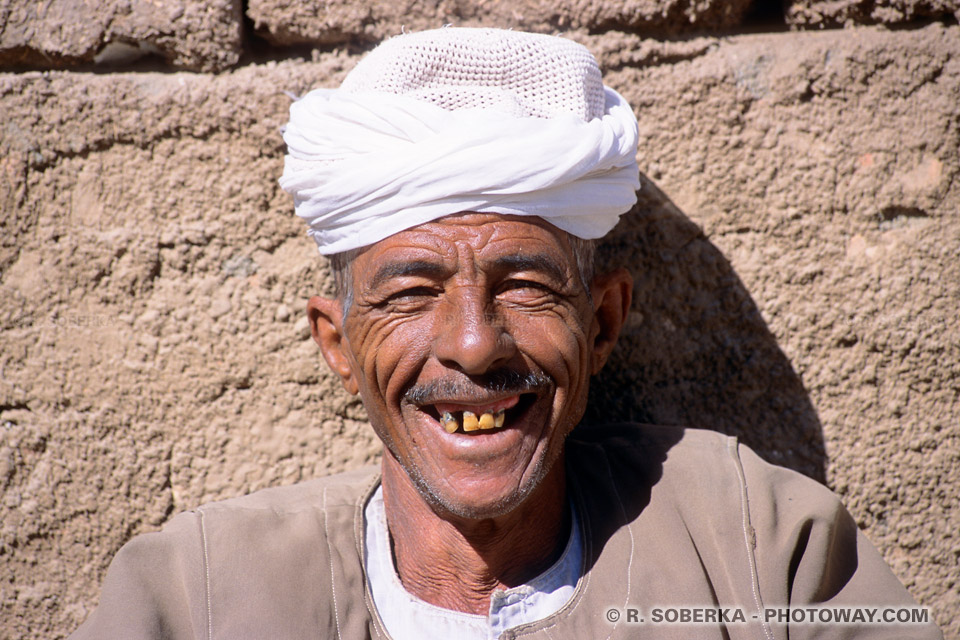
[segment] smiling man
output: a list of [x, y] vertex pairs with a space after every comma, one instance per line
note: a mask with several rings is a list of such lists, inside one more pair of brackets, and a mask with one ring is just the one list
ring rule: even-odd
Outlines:
[[824, 487], [791, 471], [768, 465], [734, 439], [705, 431], [634, 425], [576, 427], [585, 411], [589, 379], [605, 365], [629, 309], [632, 285], [628, 272], [593, 273], [593, 240], [606, 234], [635, 202], [637, 126], [632, 111], [617, 93], [603, 86], [596, 63], [583, 47], [561, 38], [497, 30], [448, 29], [394, 37], [364, 59], [337, 90], [312, 91], [294, 104], [285, 136], [289, 151], [282, 180], [322, 253], [330, 256], [338, 291], [334, 298], [312, 297], [307, 306], [313, 337], [348, 392], [359, 394], [385, 450], [381, 466], [200, 507], [175, 518], [159, 533], [138, 537], [122, 549], [109, 570], [99, 609], [77, 633], [76, 638], [554, 638], [940, 638], [926, 611], [917, 607], [835, 497]]
[[[313, 298], [308, 304], [314, 335], [328, 361], [351, 393], [360, 393], [374, 429], [386, 445], [381, 492], [374, 497], [383, 504], [399, 576], [406, 591], [428, 603], [458, 612], [486, 615], [495, 592], [516, 587], [547, 570], [565, 550], [572, 529], [562, 458], [565, 438], [582, 416], [590, 374], [598, 372], [611, 348], [629, 303], [630, 277], [622, 270], [595, 281], [592, 300], [578, 271], [574, 246], [567, 234], [541, 219], [484, 213], [455, 214], [396, 234], [360, 252], [349, 265], [353, 299], [345, 312], [342, 301]], [[384, 620], [406, 628], [405, 615], [396, 607], [382, 607]], [[374, 598], [389, 598], [389, 586], [372, 583]], [[408, 634], [426, 637], [411, 619]], [[451, 614], [448, 619], [471, 623], [471, 618]], [[388, 556], [381, 559], [385, 572], [392, 572]]]

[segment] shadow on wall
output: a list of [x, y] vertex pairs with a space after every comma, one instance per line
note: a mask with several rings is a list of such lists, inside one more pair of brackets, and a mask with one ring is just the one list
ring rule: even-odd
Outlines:
[[647, 178], [642, 176], [638, 203], [603, 241], [598, 252], [598, 270], [627, 266], [635, 280], [632, 309], [617, 348], [604, 370], [592, 382], [585, 424], [627, 421], [706, 428], [737, 436], [767, 460], [824, 482], [826, 459], [821, 425], [804, 387], [732, 266], [696, 225]]

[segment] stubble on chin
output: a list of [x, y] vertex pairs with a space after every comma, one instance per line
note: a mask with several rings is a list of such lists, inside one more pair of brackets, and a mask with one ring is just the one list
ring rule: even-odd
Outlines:
[[540, 485], [561, 456], [562, 446], [551, 458], [539, 457], [535, 462], [530, 474], [522, 480], [517, 490], [503, 496], [492, 502], [481, 504], [469, 504], [447, 495], [438, 487], [432, 485], [417, 465], [405, 463], [395, 455], [391, 453], [412, 483], [418, 494], [434, 513], [443, 518], [448, 515], [466, 519], [478, 520], [498, 517], [509, 513], [523, 504]]

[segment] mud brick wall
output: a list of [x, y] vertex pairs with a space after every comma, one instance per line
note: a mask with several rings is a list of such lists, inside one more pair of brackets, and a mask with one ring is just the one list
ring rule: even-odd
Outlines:
[[960, 640], [960, 124], [960, 0], [588, 0], [493, 2], [454, 0], [400, 6], [387, 0], [282, 2], [274, 0], [0, 2], [0, 638], [62, 638], [94, 608], [106, 565], [123, 542], [200, 503], [376, 462], [380, 451], [357, 400], [340, 391], [307, 333], [305, 298], [332, 290], [328, 272], [276, 182], [282, 168], [282, 127], [292, 95], [337, 84], [365, 51], [390, 34], [451, 24], [500, 26], [563, 34], [590, 47], [602, 64], [607, 82], [627, 97], [639, 115], [642, 188], [639, 205], [604, 243], [602, 262], [628, 265], [636, 279], [634, 308], [614, 360], [596, 383], [586, 421], [631, 420], [700, 426], [738, 435], [768, 459], [808, 474], [834, 488], [914, 596], [930, 608], [950, 639]]

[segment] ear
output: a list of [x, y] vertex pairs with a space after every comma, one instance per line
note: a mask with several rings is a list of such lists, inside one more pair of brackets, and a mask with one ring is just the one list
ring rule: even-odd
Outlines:
[[344, 341], [342, 309], [339, 301], [335, 299], [330, 299], [314, 296], [307, 302], [307, 314], [313, 339], [318, 344], [325, 359], [331, 369], [340, 376], [343, 386], [349, 393], [356, 395], [359, 391], [358, 384], [350, 365], [350, 360], [347, 352], [348, 346]]
[[592, 375], [599, 373], [613, 349], [629, 312], [632, 296], [633, 279], [629, 272], [623, 267], [610, 272], [596, 276], [592, 284], [592, 294], [594, 305], [596, 334], [593, 340]]

